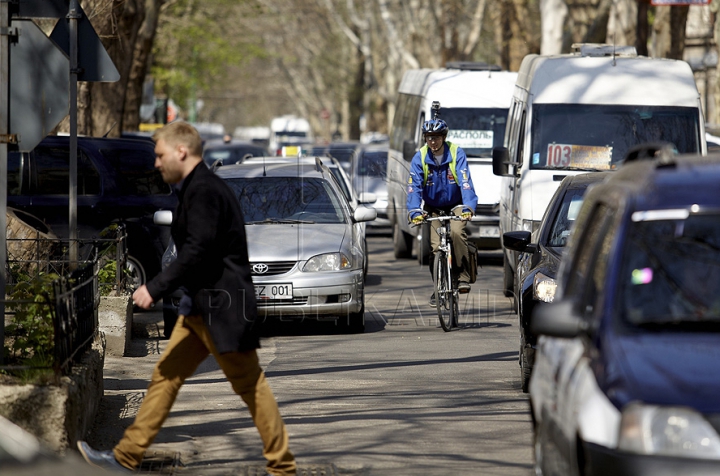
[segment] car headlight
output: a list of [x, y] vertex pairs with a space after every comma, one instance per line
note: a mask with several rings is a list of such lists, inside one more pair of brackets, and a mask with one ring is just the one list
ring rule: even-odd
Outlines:
[[554, 279], [539, 272], [535, 274], [533, 282], [533, 299], [546, 302], [553, 302], [557, 285], [555, 279]]
[[309, 259], [303, 267], [303, 271], [311, 272], [320, 271], [335, 271], [350, 268], [351, 266], [351, 261], [342, 253], [329, 253], [325, 254], [317, 255]]
[[681, 407], [648, 406], [639, 404], [630, 404], [623, 410], [622, 415], [618, 447], [622, 451], [650, 455], [659, 455], [706, 459], [720, 460], [720, 436], [704, 417], [692, 409]]

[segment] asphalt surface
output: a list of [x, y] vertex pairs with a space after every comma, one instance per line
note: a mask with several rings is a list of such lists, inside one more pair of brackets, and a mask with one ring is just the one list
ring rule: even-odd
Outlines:
[[[532, 431], [527, 396], [521, 392], [517, 359], [518, 331], [510, 301], [501, 294], [502, 264], [497, 253], [481, 255], [481, 269], [471, 292], [461, 304], [461, 328], [446, 334], [439, 326], [435, 311], [426, 303], [432, 291], [429, 271], [412, 260], [394, 260], [390, 237], [369, 237], [370, 263], [366, 289], [366, 332], [357, 336], [340, 334], [331, 322], [284, 323], [264, 337], [259, 355], [289, 430], [291, 447], [297, 458], [301, 475], [528, 475], [532, 473]], [[149, 473], [208, 475], [261, 475], [264, 464], [259, 436], [242, 401], [234, 394], [214, 360], [210, 357], [183, 387], [169, 417], [149, 452], [142, 471]], [[104, 379], [105, 391], [100, 414], [88, 440], [99, 449], [110, 449], [135, 415], [156, 360], [167, 341], [160, 339], [162, 319], [160, 312], [135, 313], [133, 346], [130, 357], [106, 357]]]

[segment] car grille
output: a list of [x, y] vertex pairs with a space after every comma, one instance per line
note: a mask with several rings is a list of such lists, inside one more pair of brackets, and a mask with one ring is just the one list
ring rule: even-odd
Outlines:
[[276, 307], [298, 305], [303, 305], [307, 304], [308, 296], [297, 296], [290, 300], [258, 300], [257, 305], [259, 308], [264, 307]]
[[[296, 261], [283, 261], [281, 262], [251, 262], [250, 264], [252, 276], [269, 276], [283, 274], [289, 272], [296, 265]], [[267, 271], [263, 272], [258, 272], [259, 268], [258, 264], [259, 265], [267, 265]]]

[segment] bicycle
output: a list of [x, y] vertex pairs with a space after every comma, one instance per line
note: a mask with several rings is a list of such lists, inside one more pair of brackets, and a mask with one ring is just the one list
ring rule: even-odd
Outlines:
[[[417, 212], [422, 214], [424, 222], [441, 221], [441, 226], [436, 230], [440, 237], [440, 243], [435, 255], [432, 272], [435, 290], [435, 299], [438, 316], [442, 329], [447, 333], [454, 327], [458, 327], [458, 320], [459, 312], [458, 305], [459, 297], [458, 282], [452, 271], [453, 266], [452, 249], [450, 238], [451, 228], [451, 221], [463, 221], [462, 217], [455, 215], [446, 215], [434, 217], [429, 217], [424, 209], [413, 209], [408, 212], [408, 221], [412, 223], [411, 216]], [[463, 208], [462, 204], [451, 209]]]

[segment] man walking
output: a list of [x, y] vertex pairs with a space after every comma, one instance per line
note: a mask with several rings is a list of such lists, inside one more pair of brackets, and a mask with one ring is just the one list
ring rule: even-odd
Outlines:
[[161, 172], [164, 182], [179, 185], [179, 202], [171, 230], [178, 252], [176, 260], [158, 276], [135, 291], [133, 297], [134, 303], [144, 309], [175, 289], [183, 289], [178, 319], [166, 348], [155, 368], [145, 397], [133, 424], [127, 428], [123, 437], [112, 451], [96, 451], [83, 441], [78, 441], [78, 448], [88, 462], [97, 466], [131, 472], [139, 467], [145, 451], [152, 443], [168, 415], [181, 386], [209, 354], [213, 355], [230, 382], [233, 389], [246, 403], [263, 442], [263, 450], [269, 474], [281, 476], [296, 474], [296, 464], [288, 444], [288, 435], [273, 394], [258, 361], [259, 336], [254, 328], [256, 317], [256, 300], [250, 272], [244, 223], [238, 200], [228, 186], [205, 166], [202, 159], [202, 143], [198, 132], [188, 123], [174, 121], [154, 133], [156, 159], [155, 167]]

